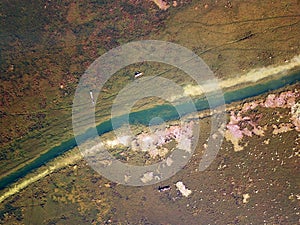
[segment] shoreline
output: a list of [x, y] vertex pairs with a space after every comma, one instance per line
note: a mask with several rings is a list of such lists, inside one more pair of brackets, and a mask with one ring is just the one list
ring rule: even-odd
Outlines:
[[[2, 193], [0, 198], [0, 202], [4, 201], [8, 197], [13, 195], [21, 190], [25, 188], [29, 185], [58, 170], [67, 166], [74, 164], [79, 161], [82, 160], [82, 156], [80, 152], [75, 152], [79, 150], [76, 147], [69, 150], [54, 158], [50, 161], [44, 165], [30, 172], [23, 177], [20, 178], [16, 181], [1, 190]], [[285, 90], [289, 89], [298, 84], [294, 84], [290, 85], [287, 85], [278, 89], [269, 91], [262, 94], [244, 99], [243, 100], [235, 101], [229, 104], [225, 104], [226, 108], [226, 113], [240, 106], [240, 104], [246, 101], [250, 101], [258, 98], [262, 96], [267, 95], [271, 92], [274, 93], [279, 93]], [[199, 118], [202, 119], [212, 116], [212, 114], [209, 109], [205, 109], [207, 110], [198, 111]], [[169, 121], [174, 123], [175, 120]], [[186, 115], [187, 117], [190, 115]]]
[[[270, 81], [274, 80], [275, 77], [277, 81], [277, 79], [284, 78], [285, 76], [289, 76], [298, 72], [300, 72], [300, 65], [295, 68], [291, 68], [290, 70], [286, 71], [280, 71], [276, 74], [272, 74], [259, 80], [259, 81], [255, 83], [251, 82], [243, 83], [229, 87], [225, 89], [223, 89], [223, 93], [225, 94], [229, 92], [232, 92], [237, 91], [244, 88], [249, 87], [256, 85], [263, 84]], [[31, 163], [43, 155], [49, 152], [49, 149], [52, 149], [60, 146], [65, 142], [60, 142], [62, 143], [53, 146], [42, 152], [33, 158], [21, 164], [20, 164], [12, 170], [10, 170], [10, 171], [0, 175], [0, 180], [19, 170], [25, 166], [29, 165]], [[195, 100], [200, 99], [204, 97], [203, 95], [197, 95], [193, 97]], [[152, 108], [148, 108], [144, 110], [147, 110]], [[244, 76], [248, 74], [247, 72]], [[140, 111], [136, 111], [134, 113], [138, 112]], [[255, 70], [259, 70], [257, 69], [252, 69]], [[202, 111], [204, 110], [200, 110], [198, 111]], [[156, 104], [154, 107], [157, 106]]]
[[[260, 68], [255, 68], [248, 71], [243, 74], [235, 75], [235, 77], [239, 77], [239, 83], [236, 82], [236, 78], [229, 78], [225, 80], [221, 80], [217, 81], [221, 84], [220, 90], [221, 89], [225, 95], [225, 93], [230, 92], [237, 91], [246, 87], [250, 87], [257, 84], [264, 83], [290, 75], [296, 73], [300, 71], [300, 55], [296, 55], [291, 60], [287, 60], [285, 64], [276, 64]], [[53, 145], [48, 148], [32, 158], [18, 165], [12, 169], [1, 174], [0, 175], [0, 180], [19, 170], [33, 162], [37, 159], [43, 155], [48, 153], [50, 148], [51, 149], [58, 147], [63, 143], [63, 141], [58, 144]], [[196, 99], [203, 98], [203, 94], [199, 93], [199, 87], [198, 89], [188, 93], [192, 97]], [[264, 73], [258, 78], [255, 76], [261, 73]], [[237, 84], [232, 85], [233, 80]], [[152, 107], [145, 109], [151, 109]], [[176, 98], [178, 96], [173, 96]], [[155, 107], [159, 105], [154, 105]]]

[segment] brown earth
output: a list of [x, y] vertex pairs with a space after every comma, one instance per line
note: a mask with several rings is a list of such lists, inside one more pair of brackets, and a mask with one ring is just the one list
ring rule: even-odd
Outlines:
[[[300, 53], [299, 42], [300, 2], [296, 0], [282, 1], [196, 1], [170, 8], [162, 13], [153, 3], [145, 1], [124, 1], [101, 3], [81, 1], [52, 1], [28, 4], [16, 1], [6, 2], [0, 14], [4, 22], [1, 22], [1, 93], [0, 112], [1, 172], [2, 176], [21, 163], [31, 159], [72, 136], [71, 115], [71, 107], [73, 94], [80, 76], [97, 57], [114, 47], [130, 41], [150, 38], [175, 42], [193, 50], [203, 58], [219, 78], [234, 77], [250, 69], [283, 62]], [[235, 153], [230, 143], [225, 142], [217, 158], [207, 171], [200, 173], [196, 171], [205, 138], [205, 133], [199, 143], [198, 152], [188, 165], [175, 176], [162, 184], [171, 186], [171, 191], [159, 193], [156, 185], [136, 188], [113, 184], [90, 169], [83, 160], [76, 167], [70, 166], [62, 169], [31, 185], [16, 195], [2, 203], [1, 220], [4, 224], [154, 224], [296, 224], [299, 220], [299, 165], [299, 160], [292, 150], [299, 147], [299, 134], [295, 130], [275, 136], [269, 133], [263, 138], [253, 137], [243, 151]], [[128, 77], [122, 78], [114, 77], [101, 100], [105, 108], [98, 108], [99, 121], [106, 119], [113, 94], [117, 93], [124, 83], [129, 82], [133, 68], [128, 68]], [[182, 197], [176, 190], [174, 184], [180, 180], [194, 193], [188, 198]], [[275, 110], [269, 109], [258, 109], [266, 115], [264, 123], [268, 123]], [[209, 118], [202, 121], [203, 130], [209, 129]], [[243, 194], [250, 194], [249, 203], [243, 203]], [[281, 115], [287, 120], [288, 111], [282, 111]], [[157, 65], [157, 71], [162, 70], [166, 67]], [[268, 146], [262, 142], [270, 138]], [[20, 17], [15, 16], [15, 11], [20, 11]], [[279, 155], [273, 155], [277, 148]]]

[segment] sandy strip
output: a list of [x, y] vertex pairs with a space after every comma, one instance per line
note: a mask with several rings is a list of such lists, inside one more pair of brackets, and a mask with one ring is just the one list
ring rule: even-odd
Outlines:
[[75, 163], [81, 159], [82, 159], [82, 155], [78, 153], [72, 154], [72, 155], [61, 157], [53, 162], [51, 163], [54, 165], [50, 165], [45, 169], [41, 172], [34, 176], [24, 180], [18, 181], [16, 183], [13, 187], [7, 188], [6, 189], [5, 193], [1, 196], [0, 197], [0, 203], [2, 202], [9, 197], [15, 194], [21, 190], [25, 188], [31, 184], [43, 178], [57, 170], [67, 166]]
[[[297, 55], [290, 60], [285, 63], [286, 64], [277, 65], [273, 65], [261, 68], [253, 69], [246, 73], [242, 75], [236, 76], [236, 77], [224, 80], [220, 80], [218, 83], [220, 87], [220, 88], [224, 89], [247, 83], [255, 83], [261, 80], [278, 74], [279, 75], [282, 73], [289, 71], [295, 68], [300, 67], [300, 55]], [[194, 96], [198, 96], [203, 94], [203, 89], [206, 92], [214, 91], [215, 90], [215, 86], [210, 84], [209, 82], [205, 83], [202, 88], [199, 86], [188, 85], [184, 87], [184, 94], [187, 95]]]

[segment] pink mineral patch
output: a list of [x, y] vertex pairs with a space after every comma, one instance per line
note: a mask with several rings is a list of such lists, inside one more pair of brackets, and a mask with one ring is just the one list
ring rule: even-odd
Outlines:
[[265, 101], [264, 106], [268, 108], [272, 108], [275, 107], [275, 99], [276, 95], [275, 94], [272, 94], [268, 95]]
[[266, 99], [264, 103], [261, 105], [267, 108], [271, 108], [280, 107], [289, 108], [293, 106], [294, 103], [295, 105], [295, 98], [299, 96], [299, 93], [290, 91], [286, 91], [288, 92], [283, 92], [278, 96], [277, 96], [274, 94], [269, 94]]
[[[236, 138], [241, 139], [245, 135], [250, 137], [254, 134], [259, 135], [263, 135], [263, 130], [259, 127], [257, 127], [257, 120], [262, 116], [261, 114], [257, 115], [247, 116], [242, 117], [241, 112], [244, 110], [249, 109], [257, 107], [258, 103], [257, 102], [254, 104], [250, 104], [252, 103], [247, 104], [239, 113], [238, 111], [237, 116], [234, 111], [231, 111], [230, 121], [229, 122], [226, 127], [232, 135]], [[252, 126], [253, 127], [252, 131], [247, 128], [243, 128], [243, 130], [239, 125], [244, 124]], [[255, 123], [252, 118], [256, 118]]]
[[284, 96], [282, 96], [280, 95], [279, 97], [275, 99], [275, 103], [276, 107], [283, 107], [284, 106], [286, 102]]
[[251, 132], [248, 128], [244, 128], [242, 131], [242, 132], [244, 135], [252, 137], [252, 130]]
[[258, 105], [258, 101], [254, 101], [252, 102], [248, 102], [244, 103], [244, 104], [241, 111], [243, 112], [247, 112], [247, 111], [255, 109], [259, 104]]
[[[178, 143], [178, 147], [184, 149], [182, 150], [190, 151], [191, 147], [191, 140], [193, 136], [193, 128], [195, 124], [192, 120], [190, 122], [179, 125], [172, 125], [167, 128], [159, 128], [152, 133], [143, 132], [139, 134], [131, 140], [129, 140], [131, 142], [130, 145], [133, 151], [141, 151], [148, 152], [151, 157], [154, 158], [158, 155], [164, 155], [167, 149], [162, 146], [174, 140]], [[121, 141], [125, 142], [123, 139]], [[126, 144], [128, 140], [126, 140]]]
[[291, 108], [292, 117], [290, 118], [293, 123], [280, 124], [278, 128], [275, 124], [274, 127], [273, 134], [276, 134], [291, 131], [294, 125], [296, 131], [300, 131], [300, 113], [296, 113], [296, 111], [300, 111], [300, 109], [298, 110], [296, 101], [300, 94], [297, 90], [293, 91], [289, 91], [283, 92], [279, 94], [269, 94], [265, 100], [257, 100], [250, 102], [244, 103], [240, 111], [230, 111], [230, 119], [226, 127], [229, 134], [234, 138], [236, 138], [233, 143], [234, 145], [238, 145], [238, 141], [244, 137], [242, 136], [248, 136], [250, 137], [254, 135], [260, 136], [264, 136], [268, 125], [261, 127], [258, 123], [263, 116], [263, 114], [252, 114], [248, 116], [243, 116], [243, 114], [248, 112], [254, 109], [258, 106], [268, 108]]
[[236, 124], [243, 119], [242, 118], [238, 113], [238, 115], [235, 115], [234, 111], [231, 111], [230, 121], [229, 124]]
[[231, 133], [234, 137], [238, 138], [242, 138], [243, 136], [243, 134], [238, 125], [234, 124], [229, 124], [228, 123], [227, 128]]

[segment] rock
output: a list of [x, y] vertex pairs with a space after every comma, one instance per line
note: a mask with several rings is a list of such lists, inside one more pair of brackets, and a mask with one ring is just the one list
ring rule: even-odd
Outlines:
[[242, 202], [245, 204], [249, 202], [250, 196], [247, 192], [246, 194], [243, 194], [243, 198]]
[[292, 130], [292, 124], [288, 123], [283, 123], [279, 125], [279, 129], [276, 125], [273, 125], [274, 130], [273, 131], [272, 133], [275, 135], [278, 135], [276, 134], [287, 132]]
[[166, 1], [161, 0], [152, 0], [160, 9], [165, 11], [166, 10], [171, 6], [169, 5], [165, 2]]
[[226, 140], [231, 142], [233, 145], [235, 153], [236, 152], [241, 151], [245, 148], [239, 144], [239, 141], [240, 139], [236, 137], [228, 130], [227, 131], [226, 129], [225, 134], [224, 136]]
[[192, 191], [186, 188], [184, 184], [180, 181], [179, 181], [175, 184], [177, 188], [184, 197], [188, 197], [192, 192]]

